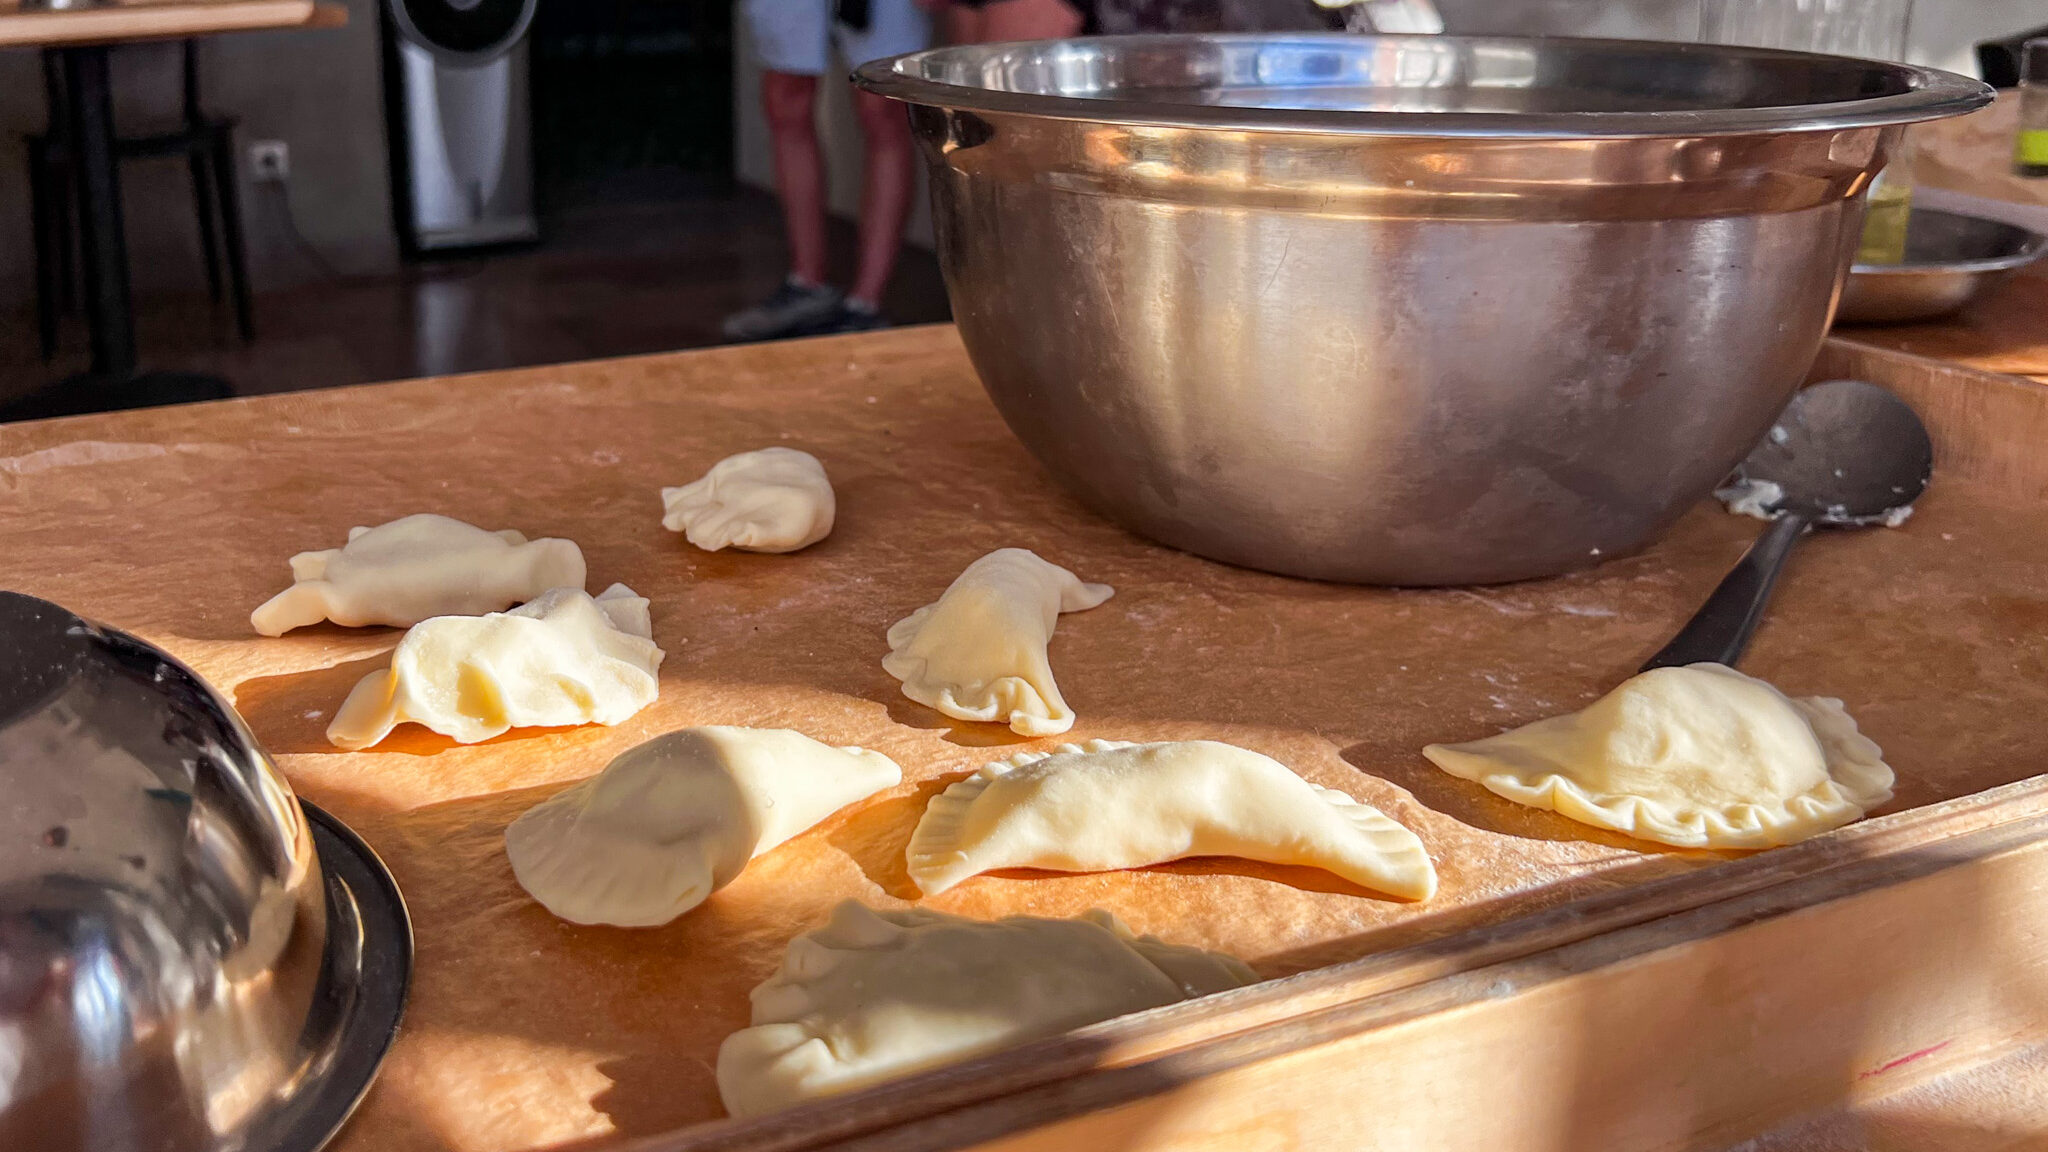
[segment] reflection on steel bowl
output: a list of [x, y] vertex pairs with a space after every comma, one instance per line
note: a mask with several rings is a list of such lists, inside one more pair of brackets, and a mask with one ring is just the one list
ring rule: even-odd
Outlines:
[[333, 818], [300, 801], [231, 707], [190, 669], [136, 636], [92, 623], [42, 599], [0, 590], [0, 776], [8, 791], [0, 812], [0, 1149], [48, 1152], [314, 1152], [343, 1124], [374, 1076], [402, 1012], [410, 969], [411, 935], [402, 900], [373, 853]]
[[1766, 50], [1636, 42], [1323, 35], [1172, 35], [953, 47], [867, 64], [856, 75], [864, 88], [905, 101], [930, 169], [938, 247], [958, 324], [976, 370], [1011, 428], [1055, 476], [1092, 505], [1159, 541], [1225, 561], [1306, 577], [1393, 584], [1490, 582], [1557, 574], [1642, 545], [1708, 492], [1769, 424], [1816, 355], [1860, 231], [1863, 193], [1907, 122], [1965, 113], [1991, 98], [1981, 83], [1928, 69]]

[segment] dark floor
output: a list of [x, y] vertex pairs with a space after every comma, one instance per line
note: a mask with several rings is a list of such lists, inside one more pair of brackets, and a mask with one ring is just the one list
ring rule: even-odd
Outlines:
[[[200, 284], [190, 295], [137, 299], [138, 339], [145, 368], [206, 372], [226, 377], [240, 393], [253, 394], [682, 349], [720, 343], [719, 322], [725, 314], [760, 299], [776, 286], [785, 269], [780, 227], [774, 198], [757, 191], [720, 189], [594, 202], [555, 215], [538, 247], [412, 265], [391, 276], [330, 280], [257, 296], [257, 339], [246, 347], [234, 339], [228, 312], [209, 303]], [[63, 351], [53, 363], [38, 358], [32, 311], [24, 304], [0, 324], [0, 390], [16, 396], [86, 367], [84, 322], [67, 319]], [[924, 249], [908, 248], [884, 306], [898, 324], [941, 320], [950, 315], [935, 259]], [[851, 225], [835, 223], [835, 262], [850, 266], [855, 242]]]

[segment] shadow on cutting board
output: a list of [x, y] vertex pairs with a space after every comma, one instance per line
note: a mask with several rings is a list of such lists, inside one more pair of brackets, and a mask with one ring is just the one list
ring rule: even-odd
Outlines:
[[1024, 746], [1031, 743], [1032, 738], [1018, 735], [1004, 724], [967, 721], [958, 721], [895, 692], [882, 701], [886, 706], [889, 718], [896, 723], [912, 729], [943, 732], [942, 739], [957, 746], [969, 748], [998, 748], [1014, 745]]
[[907, 872], [906, 851], [912, 832], [932, 798], [971, 773], [963, 772], [940, 776], [919, 783], [911, 793], [860, 805], [825, 835], [829, 844], [847, 854], [859, 867], [865, 876], [886, 894], [905, 901], [917, 901], [921, 894]]

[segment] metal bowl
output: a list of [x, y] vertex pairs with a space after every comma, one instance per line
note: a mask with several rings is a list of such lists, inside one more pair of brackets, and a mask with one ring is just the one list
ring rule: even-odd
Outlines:
[[1050, 471], [1089, 503], [1161, 542], [1230, 562], [1307, 577], [1394, 584], [1489, 582], [1556, 574], [1644, 544], [1714, 486], [1766, 429], [1814, 360], [1860, 231], [1864, 192], [1906, 122], [1964, 113], [1989, 101], [1991, 90], [1968, 78], [1907, 66], [1755, 49], [1635, 42], [1328, 35], [1177, 35], [952, 47], [870, 63], [856, 73], [863, 88], [905, 101], [930, 171], [937, 242], [956, 320], [977, 372], [1010, 426]]
[[1895, 264], [1857, 263], [1852, 267], [1837, 315], [1838, 324], [1896, 323], [1936, 318], [1959, 310], [1997, 280], [2048, 253], [2048, 236], [2002, 221], [1915, 206], [1909, 214], [1904, 261]]
[[309, 1152], [324, 1143], [359, 1101], [395, 1029], [410, 972], [410, 931], [398, 893], [374, 855], [331, 817], [299, 802], [231, 708], [188, 668], [134, 636], [92, 624], [44, 600], [0, 591], [0, 901], [0, 1148], [63, 1152]]

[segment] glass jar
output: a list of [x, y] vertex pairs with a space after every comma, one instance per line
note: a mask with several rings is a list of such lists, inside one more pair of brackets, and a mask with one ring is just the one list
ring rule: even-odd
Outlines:
[[1704, 42], [1784, 49], [1896, 61], [1904, 55], [1913, 0], [1701, 0], [1700, 39]]
[[2022, 176], [2048, 178], [2048, 37], [2029, 39], [2023, 46], [2019, 92], [2019, 127], [2015, 148], [2015, 170]]
[[[1792, 50], [1898, 61], [1905, 53], [1913, 0], [1701, 0], [1700, 39], [1705, 42]], [[1856, 261], [1863, 263], [1897, 263], [1903, 261], [1912, 194], [1912, 156], [1908, 138], [1903, 136], [1885, 168], [1874, 180], [1868, 195], [1864, 232]]]

